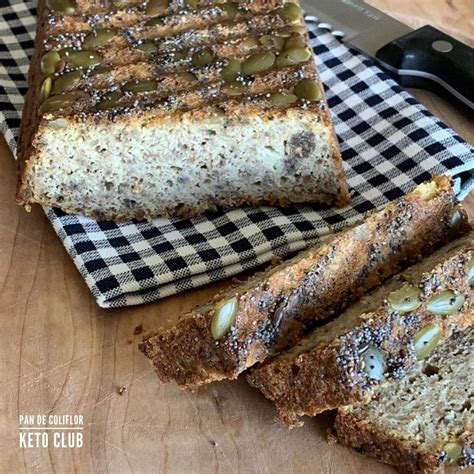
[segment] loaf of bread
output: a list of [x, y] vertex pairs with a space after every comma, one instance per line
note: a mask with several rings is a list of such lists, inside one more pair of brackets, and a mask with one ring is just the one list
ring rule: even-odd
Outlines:
[[373, 393], [374, 387], [387, 380], [403, 378], [408, 370], [419, 359], [426, 357], [439, 340], [447, 338], [456, 330], [466, 328], [474, 322], [474, 294], [471, 289], [474, 279], [474, 231], [442, 248], [430, 257], [398, 274], [348, 308], [340, 317], [315, 330], [294, 347], [251, 371], [247, 378], [250, 384], [258, 389], [276, 405], [277, 419], [291, 426], [300, 425], [299, 417], [306, 415], [315, 415], [324, 411], [366, 400]]
[[223, 379], [236, 379], [239, 374], [255, 364], [298, 342], [315, 323], [339, 315], [349, 303], [404, 267], [431, 253], [433, 249], [464, 230], [462, 214], [459, 210], [448, 177], [435, 177], [432, 181], [419, 186], [412, 192], [370, 216], [360, 224], [334, 236], [326, 243], [308, 250], [266, 272], [256, 275], [247, 282], [218, 295], [210, 302], [184, 315], [175, 326], [149, 337], [140, 345], [140, 349], [150, 358], [160, 379], [165, 382], [174, 380], [182, 387], [192, 387]]
[[349, 197], [337, 141], [310, 47], [302, 13], [297, 3], [280, 0], [249, 0], [237, 2], [218, 0], [164, 0], [99, 2], [92, 0], [46, 0], [39, 0], [36, 51], [32, 61], [18, 149], [20, 173], [17, 201], [28, 208], [36, 203], [102, 219], [143, 219], [171, 215], [192, 217], [205, 211], [247, 204], [287, 205], [291, 203], [318, 202], [343, 206]]
[[474, 342], [474, 326], [470, 328], [453, 336], [450, 340], [438, 346], [430, 356], [415, 366], [406, 379], [381, 387], [374, 399], [367, 404], [359, 404], [339, 409], [335, 424], [335, 436], [340, 443], [372, 456], [383, 462], [396, 466], [402, 474], [443, 474], [445, 465], [453, 464], [462, 467], [474, 467], [474, 354], [472, 350]]

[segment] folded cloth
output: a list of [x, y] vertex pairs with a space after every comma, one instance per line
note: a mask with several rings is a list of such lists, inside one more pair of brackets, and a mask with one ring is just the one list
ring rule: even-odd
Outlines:
[[[432, 173], [453, 175], [460, 199], [473, 188], [474, 148], [469, 145], [370, 62], [342, 44], [329, 32], [309, 23], [312, 44], [340, 141], [345, 168], [353, 196], [351, 205], [343, 209], [333, 209], [321, 206], [301, 205], [284, 208], [242, 208], [226, 212], [208, 214], [196, 219], [158, 219], [146, 223], [133, 221], [121, 224], [108, 221], [96, 221], [79, 216], [68, 215], [56, 209], [44, 209], [48, 218], [100, 306], [105, 307], [120, 307], [149, 302], [248, 270], [277, 256], [282, 257], [301, 249], [362, 218], [363, 214], [399, 197], [430, 177]], [[0, 9], [0, 113], [3, 119], [0, 126], [10, 147], [14, 153], [24, 95], [27, 88], [26, 76], [32, 51], [35, 26], [34, 1], [4, 0]]]

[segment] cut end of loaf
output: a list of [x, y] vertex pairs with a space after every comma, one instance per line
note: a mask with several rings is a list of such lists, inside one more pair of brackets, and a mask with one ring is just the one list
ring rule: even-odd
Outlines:
[[38, 7], [38, 31], [19, 143], [20, 182], [16, 200], [25, 206], [35, 203], [97, 218], [123, 220], [131, 218], [144, 219], [172, 215], [191, 218], [208, 210], [232, 208], [241, 205], [287, 205], [291, 203], [314, 202], [344, 206], [349, 197], [337, 141], [309, 45], [302, 11], [297, 3], [284, 0], [234, 2], [178, 1], [107, 4], [98, 8], [95, 1], [71, 6], [68, 11], [41, 0]]
[[472, 466], [474, 462], [474, 439], [472, 431], [472, 395], [474, 388], [471, 375], [474, 362], [472, 351], [472, 345], [474, 341], [474, 328], [470, 326], [437, 348], [430, 357], [417, 365], [405, 379], [382, 387], [373, 400], [367, 404], [360, 404], [339, 408], [335, 428], [336, 439], [343, 444], [373, 456], [387, 463], [397, 466], [404, 472], [442, 473], [444, 464], [456, 464], [462, 467]]
[[97, 217], [122, 219], [132, 215], [145, 219], [167, 214], [189, 216], [211, 209], [232, 207], [236, 205], [264, 203], [286, 205], [290, 202], [316, 201], [341, 205], [347, 202], [348, 193], [339, 169], [335, 165], [337, 158], [337, 146], [324, 122], [314, 114], [298, 110], [290, 110], [278, 115], [258, 115], [230, 118], [213, 114], [198, 119], [192, 114], [181, 114], [172, 118], [157, 118], [145, 113], [126, 121], [99, 122], [94, 125], [69, 118], [44, 119], [34, 145], [36, 156], [30, 167], [24, 187], [30, 190], [28, 201], [59, 207], [73, 213], [83, 212]]

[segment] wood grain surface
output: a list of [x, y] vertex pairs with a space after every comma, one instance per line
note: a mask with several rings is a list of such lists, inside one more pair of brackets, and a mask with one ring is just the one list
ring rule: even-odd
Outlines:
[[[146, 359], [136, 348], [143, 335], [134, 335], [134, 329], [142, 324], [145, 332], [173, 323], [179, 313], [203, 301], [224, 286], [224, 282], [163, 300], [154, 304], [114, 311], [99, 309], [41, 210], [36, 206], [30, 214], [16, 206], [13, 200], [16, 175], [15, 164], [5, 144], [0, 142], [0, 203], [0, 316], [1, 320], [0, 371], [3, 380], [0, 398], [0, 472], [161, 472], [184, 473], [194, 472], [265, 473], [305, 472], [318, 473], [390, 473], [393, 469], [325, 442], [325, 431], [330, 421], [330, 415], [307, 420], [305, 426], [290, 432], [273, 423], [273, 410], [260, 394], [248, 387], [243, 380], [220, 383], [193, 394], [159, 383]], [[473, 0], [370, 0], [373, 4], [415, 25], [429, 22], [464, 39], [473, 40]], [[80, 448], [19, 448], [19, 415], [72, 414], [84, 416], [84, 446]], [[451, 104], [428, 93], [415, 92], [419, 99], [467, 139], [474, 142], [473, 118], [459, 112]], [[467, 204], [473, 216], [474, 205]]]
[[434, 0], [436, 1], [424, 0], [413, 1], [407, 0], [368, 0], [367, 3], [388, 13], [399, 20], [413, 27], [419, 27], [430, 24], [448, 33], [452, 36], [468, 44], [474, 46], [474, 4], [473, 0]]

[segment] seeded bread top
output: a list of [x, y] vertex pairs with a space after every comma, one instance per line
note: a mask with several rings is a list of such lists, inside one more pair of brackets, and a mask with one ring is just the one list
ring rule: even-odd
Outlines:
[[47, 8], [42, 17], [42, 49], [39, 53], [41, 70], [38, 110], [40, 115], [75, 115], [79, 117], [127, 117], [148, 109], [169, 114], [184, 111], [221, 115], [243, 108], [246, 113], [260, 114], [265, 111], [281, 113], [290, 108], [310, 109], [323, 115], [326, 107], [310, 50], [302, 13], [297, 3], [280, 0], [235, 2], [178, 0], [149, 0], [145, 2], [99, 2], [64, 0], [47, 0]]

